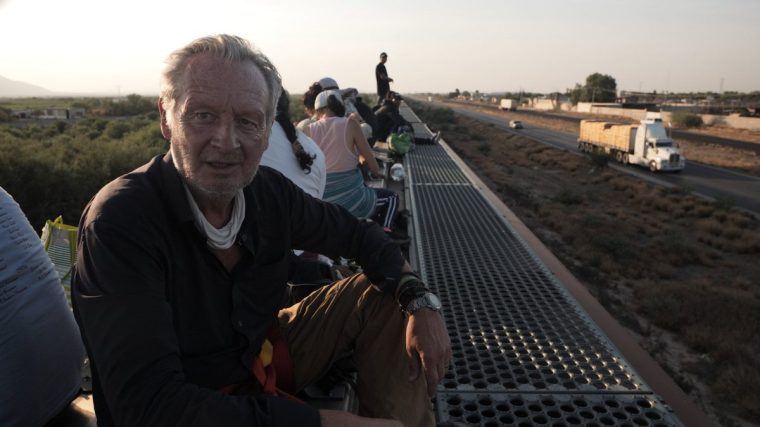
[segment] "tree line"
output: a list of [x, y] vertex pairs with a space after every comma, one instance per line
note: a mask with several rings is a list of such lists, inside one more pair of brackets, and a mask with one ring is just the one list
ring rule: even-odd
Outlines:
[[[35, 229], [39, 232], [46, 220], [62, 215], [66, 223], [76, 224], [86, 204], [103, 185], [115, 178], [136, 168], [155, 156], [168, 151], [168, 143], [161, 135], [156, 111], [120, 119], [112, 118], [89, 118], [74, 122], [57, 121], [51, 126], [12, 127], [7, 125], [0, 125], [0, 185], [17, 201]], [[151, 110], [156, 110], [153, 103]]]

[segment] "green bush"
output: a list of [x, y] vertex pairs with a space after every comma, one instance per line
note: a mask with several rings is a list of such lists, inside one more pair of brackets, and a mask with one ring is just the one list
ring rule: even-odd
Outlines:
[[673, 112], [671, 120], [676, 126], [689, 128], [694, 127], [699, 127], [703, 125], [703, 121], [701, 116], [690, 112], [684, 111]]
[[[128, 119], [116, 120], [99, 120], [64, 127], [61, 134], [56, 126], [51, 126], [47, 129], [36, 127], [22, 129], [0, 126], [0, 186], [10, 193], [19, 204], [35, 229], [39, 231], [46, 220], [62, 215], [67, 223], [76, 224], [83, 209], [92, 196], [109, 181], [142, 165], [151, 158], [168, 150], [168, 143], [162, 139], [158, 123], [139, 116]], [[107, 136], [112, 131], [119, 139]], [[107, 131], [100, 134], [99, 127]]]
[[112, 121], [107, 127], [105, 133], [109, 138], [114, 139], [120, 139], [132, 129], [129, 124], [123, 121]]

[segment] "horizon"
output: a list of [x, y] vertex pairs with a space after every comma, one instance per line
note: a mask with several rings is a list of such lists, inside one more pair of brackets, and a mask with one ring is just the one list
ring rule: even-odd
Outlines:
[[[354, 87], [364, 93], [375, 93], [374, 69], [381, 51], [388, 52], [388, 73], [394, 80], [392, 90], [404, 93], [447, 93], [456, 90], [486, 93], [512, 92], [563, 93], [596, 71], [616, 78], [618, 90], [666, 93], [725, 92], [750, 92], [760, 90], [760, 83], [754, 71], [760, 68], [760, 57], [753, 41], [760, 39], [760, 2], [733, 0], [723, 2], [674, 0], [663, 5], [654, 0], [642, 0], [633, 7], [623, 2], [584, 0], [533, 2], [484, 0], [465, 10], [451, 0], [439, 2], [422, 1], [409, 4], [396, 0], [385, 3], [383, 9], [370, 2], [348, 5], [332, 0], [316, 4], [300, 1], [281, 4], [224, 0], [197, 13], [192, 3], [171, 1], [155, 4], [140, 0], [116, 7], [93, 0], [79, 0], [72, 2], [0, 0], [0, 37], [17, 42], [0, 45], [1, 75], [10, 80], [26, 83], [70, 96], [157, 95], [164, 58], [172, 51], [203, 35], [229, 33], [243, 36], [268, 55], [282, 74], [284, 86], [292, 93], [303, 93], [309, 84], [326, 76], [334, 77], [342, 87]], [[153, 35], [170, 21], [173, 28], [161, 36]], [[328, 13], [330, 22], [320, 19]]]

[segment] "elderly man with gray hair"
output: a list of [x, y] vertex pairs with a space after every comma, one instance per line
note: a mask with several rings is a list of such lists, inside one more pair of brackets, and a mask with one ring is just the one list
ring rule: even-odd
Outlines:
[[[271, 61], [239, 37], [222, 35], [199, 39], [170, 55], [164, 75], [159, 105], [161, 132], [170, 142], [170, 152], [107, 184], [89, 203], [81, 219], [73, 292], [75, 311], [92, 363], [94, 400], [99, 425], [214, 425], [237, 426], [280, 425], [432, 425], [433, 421], [430, 399], [447, 369], [452, 351], [437, 299], [404, 260], [398, 248], [374, 223], [359, 221], [344, 209], [309, 197], [275, 170], [259, 165], [271, 129], [281, 81]], [[286, 291], [287, 261], [291, 248], [355, 259], [365, 272], [316, 291], [294, 306], [282, 307]], [[320, 377], [338, 357], [353, 353], [358, 367], [359, 416], [339, 411], [315, 410], [289, 396]]]

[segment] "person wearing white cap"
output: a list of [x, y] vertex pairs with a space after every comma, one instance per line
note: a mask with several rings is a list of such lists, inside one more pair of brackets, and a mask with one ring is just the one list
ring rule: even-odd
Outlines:
[[320, 82], [318, 82], [323, 89], [324, 90], [339, 89], [339, 87], [337, 81], [332, 78], [328, 77], [323, 77], [323, 78], [318, 81]]
[[398, 195], [390, 190], [370, 188], [365, 185], [361, 171], [357, 165], [363, 157], [372, 177], [383, 177], [371, 149], [358, 124], [353, 120], [344, 117], [345, 110], [340, 93], [336, 90], [328, 90], [319, 94], [315, 101], [315, 109], [320, 120], [309, 125], [307, 133], [316, 141], [325, 155], [327, 167], [327, 183], [323, 200], [343, 206], [358, 218], [371, 218], [380, 224], [389, 232], [398, 204]]
[[324, 77], [317, 82], [321, 86], [322, 90], [338, 90], [345, 109], [345, 116], [354, 119], [359, 123], [365, 139], [369, 140], [372, 136], [374, 131], [374, 127], [370, 121], [374, 118], [373, 114], [362, 113], [357, 106], [357, 99], [358, 91], [354, 88], [348, 88], [341, 90], [336, 80], [330, 77]]

